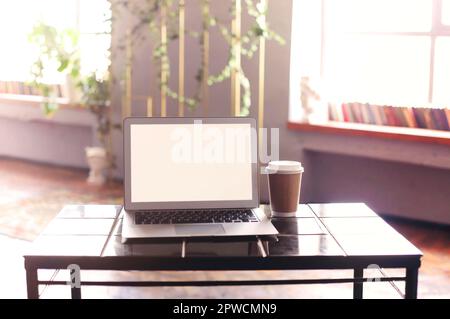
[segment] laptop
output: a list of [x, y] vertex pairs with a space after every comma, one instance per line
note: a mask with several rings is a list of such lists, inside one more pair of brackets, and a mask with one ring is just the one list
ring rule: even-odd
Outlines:
[[141, 238], [212, 237], [231, 236], [274, 235], [279, 234], [259, 206], [256, 121], [251, 118], [164, 118], [130, 117], [124, 120], [124, 180], [125, 188], [122, 235], [123, 242]]

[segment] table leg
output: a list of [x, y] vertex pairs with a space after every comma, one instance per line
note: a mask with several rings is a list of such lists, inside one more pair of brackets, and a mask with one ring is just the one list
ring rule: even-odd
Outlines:
[[28, 299], [39, 299], [39, 291], [38, 276], [38, 272], [36, 268], [31, 268], [33, 269], [26, 269], [26, 277], [27, 291], [27, 295]]
[[[353, 299], [362, 299], [363, 297], [363, 282], [354, 282], [353, 285]], [[363, 268], [355, 268], [354, 271], [354, 277], [355, 279], [359, 278], [363, 278], [364, 270]]]
[[74, 299], [81, 299], [81, 287], [72, 287], [71, 290], [71, 298]]
[[406, 273], [405, 292], [405, 299], [417, 299], [417, 295], [418, 277], [418, 268], [416, 267], [411, 267], [406, 269]]

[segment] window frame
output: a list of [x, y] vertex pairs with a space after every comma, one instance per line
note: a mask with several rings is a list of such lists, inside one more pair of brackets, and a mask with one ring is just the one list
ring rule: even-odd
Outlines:
[[[37, 95], [10, 93], [0, 93], [0, 118], [9, 118], [19, 120], [32, 120], [40, 122], [48, 122], [71, 125], [93, 126], [96, 120], [92, 118], [91, 113], [87, 108], [78, 104], [71, 103], [67, 97], [59, 97], [54, 100], [59, 106], [59, 111], [55, 116], [50, 118], [45, 116], [40, 109], [42, 104], [45, 99], [43, 96]], [[75, 23], [74, 28], [78, 31], [80, 36], [91, 35], [97, 36], [108, 35], [112, 38], [111, 32], [82, 32], [80, 20], [81, 12], [81, 0], [75, 0]], [[8, 82], [13, 80], [4, 80]]]

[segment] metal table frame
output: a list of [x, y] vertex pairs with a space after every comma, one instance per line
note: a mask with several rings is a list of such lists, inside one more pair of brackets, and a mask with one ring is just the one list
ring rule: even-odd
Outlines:
[[[193, 271], [202, 270], [206, 271], [291, 270], [353, 269], [354, 273], [353, 278], [303, 279], [266, 280], [187, 281], [81, 281], [81, 286], [121, 286], [142, 287], [177, 286], [221, 286], [311, 284], [338, 283], [353, 283], [353, 299], [359, 299], [363, 298], [363, 284], [374, 279], [363, 277], [363, 271], [369, 265], [376, 264], [382, 268], [406, 268], [406, 277], [390, 277], [386, 276], [376, 279], [385, 282], [405, 281], [405, 288], [404, 299], [417, 299], [418, 273], [420, 265], [420, 258], [415, 257], [381, 256], [333, 256], [271, 257], [263, 258], [259, 257], [231, 258], [174, 258], [124, 257], [120, 256], [110, 257], [40, 257], [28, 256], [25, 261], [28, 298], [39, 298], [38, 285], [67, 285], [67, 281], [39, 281], [38, 276], [38, 269], [65, 269], [72, 264], [76, 264], [83, 270], [152, 271]], [[81, 298], [81, 287], [72, 286], [70, 295], [75, 299]]]

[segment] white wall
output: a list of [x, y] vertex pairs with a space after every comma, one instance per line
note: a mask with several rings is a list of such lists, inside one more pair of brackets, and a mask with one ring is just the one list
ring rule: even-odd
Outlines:
[[86, 146], [90, 146], [94, 143], [95, 135], [93, 129], [95, 122], [93, 115], [86, 110], [66, 109], [58, 111], [52, 118], [46, 118], [39, 106], [35, 103], [32, 105], [27, 105], [25, 101], [23, 105], [8, 105], [8, 103], [0, 103], [0, 156], [5, 156], [46, 163], [64, 166], [83, 168], [87, 167], [84, 150]]

